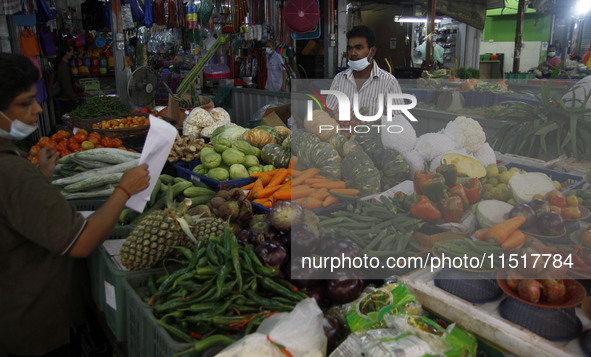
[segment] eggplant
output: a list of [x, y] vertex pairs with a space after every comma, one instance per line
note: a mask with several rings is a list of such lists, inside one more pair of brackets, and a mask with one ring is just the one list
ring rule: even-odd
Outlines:
[[306, 294], [311, 298], [315, 299], [315, 300], [319, 307], [323, 307], [327, 306], [327, 303], [324, 290], [322, 286], [316, 286], [314, 289], [306, 291]]
[[359, 297], [365, 286], [363, 280], [359, 279], [355, 273], [351, 271], [345, 272], [336, 272], [337, 278], [335, 279], [328, 280], [325, 286], [325, 292], [327, 297], [332, 301], [338, 303], [347, 303], [353, 301]]
[[302, 263], [303, 257], [296, 257], [298, 258], [291, 259], [289, 272], [287, 272], [289, 276], [289, 280], [294, 284], [300, 288], [311, 289], [315, 287], [319, 284], [320, 280], [311, 278], [318, 276], [319, 272], [314, 267], [308, 268], [303, 268]]
[[308, 256], [314, 253], [314, 251], [319, 242], [319, 237], [310, 231], [302, 228], [298, 228], [291, 231], [291, 248], [295, 256]]
[[236, 236], [238, 242], [241, 246], [245, 246], [248, 244], [254, 244], [251, 242], [255, 242], [257, 237], [254, 233], [247, 229], [242, 229]]
[[304, 217], [304, 210], [299, 204], [294, 201], [284, 200], [285, 201], [280, 201], [274, 204], [270, 211], [268, 215], [272, 225], [279, 230], [285, 231], [289, 231], [292, 226], [299, 226], [302, 224]]
[[260, 261], [266, 266], [272, 268], [281, 268], [288, 261], [288, 255], [287, 251], [280, 241], [271, 240], [260, 243], [255, 249], [255, 252]]
[[355, 257], [362, 257], [363, 253], [362, 249], [353, 241], [349, 239], [345, 238], [344, 239], [340, 239], [334, 242], [327, 250], [327, 255], [333, 257], [339, 257], [339, 258], [343, 255], [352, 259]]
[[325, 316], [323, 326], [325, 335], [327, 338], [327, 355], [333, 352], [342, 342], [346, 336], [347, 331], [344, 325], [337, 317], [333, 316]]
[[252, 242], [248, 242], [256, 246], [261, 243], [267, 241], [276, 239], [278, 232], [271, 224], [270, 220], [266, 219], [259, 219], [251, 225], [250, 230], [255, 237], [254, 237]]

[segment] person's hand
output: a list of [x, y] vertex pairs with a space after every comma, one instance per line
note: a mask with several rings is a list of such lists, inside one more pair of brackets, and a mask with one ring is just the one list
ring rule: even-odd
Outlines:
[[149, 179], [148, 164], [143, 164], [135, 168], [126, 170], [119, 183], [123, 187], [128, 190], [131, 195], [136, 194], [146, 189], [149, 185]]
[[59, 158], [59, 152], [51, 152], [52, 147], [44, 147], [40, 150], [39, 157], [39, 168], [42, 174], [49, 179], [51, 179], [56, 165]]

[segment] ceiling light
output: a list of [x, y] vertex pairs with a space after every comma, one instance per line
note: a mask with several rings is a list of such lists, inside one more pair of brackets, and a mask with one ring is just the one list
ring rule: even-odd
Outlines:
[[[406, 23], [427, 23], [427, 19], [425, 18], [411, 17], [407, 17], [395, 16], [394, 19], [395, 22]], [[436, 18], [434, 23], [439, 23], [443, 20], [442, 19]]]
[[575, 9], [575, 13], [578, 14], [583, 15], [583, 16], [590, 10], [591, 6], [591, 2], [588, 1], [590, 0], [579, 0], [576, 5]]

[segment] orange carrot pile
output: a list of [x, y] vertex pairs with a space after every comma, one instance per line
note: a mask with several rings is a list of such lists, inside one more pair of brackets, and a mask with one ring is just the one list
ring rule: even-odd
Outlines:
[[282, 168], [266, 172], [255, 173], [250, 176], [258, 179], [254, 183], [241, 187], [242, 190], [249, 190], [246, 197], [254, 202], [269, 208], [273, 206], [274, 202], [282, 200], [293, 200], [300, 204], [303, 208], [313, 209], [328, 206], [339, 202], [339, 199], [330, 193], [356, 196], [359, 192], [357, 189], [347, 188], [344, 181], [336, 181], [320, 176], [318, 168], [311, 168], [304, 170], [297, 170], [294, 168], [297, 162], [297, 158], [292, 156], [288, 168]]

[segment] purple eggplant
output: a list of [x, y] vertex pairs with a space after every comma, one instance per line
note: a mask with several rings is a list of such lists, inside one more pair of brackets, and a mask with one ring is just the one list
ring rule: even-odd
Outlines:
[[290, 230], [292, 226], [300, 226], [304, 218], [304, 211], [302, 207], [294, 201], [283, 200], [285, 201], [280, 201], [274, 204], [270, 211], [268, 215], [272, 225], [277, 229], [282, 231], [286, 231]]
[[319, 238], [314, 234], [308, 230], [302, 228], [298, 228], [291, 231], [291, 248], [295, 256], [308, 256], [314, 253], [315, 249], [319, 242]]
[[303, 257], [296, 257], [298, 258], [291, 259], [289, 272], [287, 272], [290, 280], [297, 286], [301, 288], [307, 289], [311, 289], [317, 286], [320, 281], [313, 278], [318, 276], [319, 272], [313, 267], [307, 268], [303, 268], [302, 263]]
[[365, 286], [363, 280], [359, 279], [355, 273], [351, 271], [346, 272], [336, 272], [337, 278], [327, 281], [325, 288], [326, 296], [332, 301], [338, 303], [345, 303], [353, 301], [359, 297]]
[[281, 267], [288, 262], [288, 255], [287, 251], [281, 242], [273, 240], [260, 243], [255, 249], [255, 252], [257, 256], [264, 265], [271, 268]]

